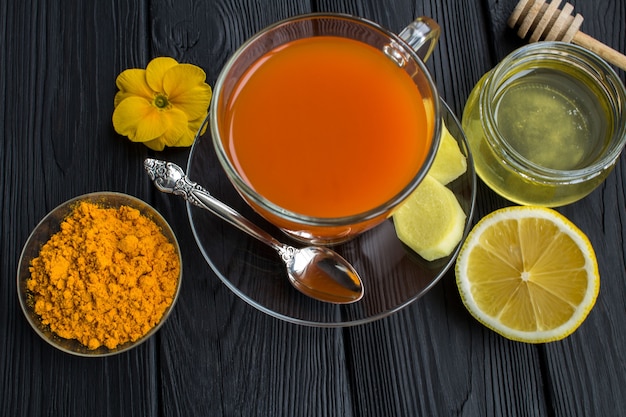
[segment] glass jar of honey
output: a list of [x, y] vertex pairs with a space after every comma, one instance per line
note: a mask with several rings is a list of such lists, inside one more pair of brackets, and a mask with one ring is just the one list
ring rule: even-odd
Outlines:
[[577, 45], [559, 42], [540, 42], [525, 46], [513, 52], [480, 79], [470, 94], [463, 113], [462, 126], [468, 139], [478, 175], [493, 190], [510, 201], [520, 204], [553, 207], [569, 204], [582, 198], [594, 190], [612, 170], [626, 142], [626, 92], [622, 82], [608, 64], [595, 54]]

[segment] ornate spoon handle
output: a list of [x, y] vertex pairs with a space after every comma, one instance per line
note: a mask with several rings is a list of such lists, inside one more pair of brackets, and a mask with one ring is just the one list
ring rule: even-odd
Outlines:
[[155, 159], [147, 158], [144, 162], [144, 167], [157, 188], [163, 192], [180, 196], [192, 204], [208, 210], [222, 219], [270, 246], [279, 252], [283, 258], [289, 257], [293, 250], [290, 246], [283, 244], [268, 233], [227, 205], [215, 198], [205, 189], [188, 178], [181, 167], [173, 163]]

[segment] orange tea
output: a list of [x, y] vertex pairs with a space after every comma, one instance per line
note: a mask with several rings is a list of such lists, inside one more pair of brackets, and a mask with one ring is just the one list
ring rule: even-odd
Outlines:
[[240, 78], [227, 102], [221, 132], [224, 147], [234, 167], [251, 188], [274, 204], [301, 215], [322, 218], [331, 218], [360, 214], [383, 205], [407, 187], [425, 161], [430, 150], [434, 127], [434, 115], [427, 112], [424, 100], [410, 75], [378, 49], [352, 39], [330, 36], [320, 36], [292, 41], [268, 52], [255, 62]]

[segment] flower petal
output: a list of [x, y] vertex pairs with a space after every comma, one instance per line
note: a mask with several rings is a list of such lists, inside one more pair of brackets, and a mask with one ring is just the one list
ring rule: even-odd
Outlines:
[[150, 104], [149, 100], [139, 97], [128, 97], [119, 103], [115, 109], [113, 115], [113, 124], [116, 131], [122, 135], [128, 136], [131, 141], [140, 142], [145, 142], [156, 138], [164, 134], [170, 128], [170, 122], [165, 113], [160, 111]]
[[206, 73], [201, 68], [191, 64], [179, 64], [168, 69], [163, 75], [164, 92], [173, 98], [179, 94], [200, 85], [204, 84], [206, 79]]
[[164, 113], [168, 116], [167, 117], [170, 124], [168, 128], [163, 134], [161, 138], [167, 146], [174, 146], [188, 130], [188, 122], [186, 114], [180, 110], [175, 108], [173, 108]]
[[185, 133], [179, 138], [177, 142], [169, 146], [180, 147], [187, 147], [192, 145], [195, 139], [195, 135], [196, 133], [194, 130], [190, 129], [186, 129]]
[[202, 117], [194, 120], [189, 120], [188, 127], [193, 133], [194, 131], [194, 135], [198, 134], [198, 132], [202, 127], [202, 131], [199, 132], [199, 135], [203, 135], [206, 131], [207, 129], [208, 123], [204, 124], [206, 117]]
[[[195, 120], [189, 121], [188, 125], [188, 129], [186, 129], [185, 133], [177, 142], [169, 146], [182, 147], [191, 146], [195, 140], [197, 135], [203, 135], [207, 129], [208, 123], [204, 123], [205, 119], [206, 118], [202, 117]], [[200, 128], [202, 130], [199, 132]]]
[[127, 97], [132, 96], [137, 96], [142, 97], [148, 100], [152, 99], [154, 95], [154, 91], [149, 87], [146, 81], [146, 70], [140, 69], [127, 69], [118, 75], [116, 81], [116, 85], [120, 91], [116, 95], [114, 104], [116, 106]]
[[186, 113], [189, 119], [193, 119], [204, 118], [208, 111], [212, 95], [211, 87], [206, 84], [204, 86], [200, 86], [178, 95], [174, 100], [169, 100], [172, 104]]
[[170, 69], [180, 64], [175, 59], [168, 57], [157, 57], [149, 62], [146, 68], [146, 79], [147, 83], [154, 91], [159, 92], [164, 92], [163, 86], [163, 82], [164, 74]]
[[163, 81], [163, 90], [167, 95], [170, 102], [175, 106], [185, 112], [190, 120], [196, 119], [203, 116], [208, 110], [212, 94], [211, 87], [205, 83], [206, 75], [202, 69], [196, 66], [189, 64], [180, 64], [171, 68], [164, 74]]
[[159, 138], [144, 142], [143, 142], [145, 146], [156, 151], [161, 151], [165, 148], [165, 144], [161, 137], [159, 137]]

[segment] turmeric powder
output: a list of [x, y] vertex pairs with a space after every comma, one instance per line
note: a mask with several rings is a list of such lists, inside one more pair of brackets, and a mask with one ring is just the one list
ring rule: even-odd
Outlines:
[[79, 203], [61, 224], [60, 231], [53, 235], [42, 247], [38, 257], [32, 260], [27, 287], [33, 297], [34, 309], [43, 323], [59, 336], [68, 339], [75, 339], [92, 350], [104, 345], [111, 350], [129, 341], [136, 341], [157, 325], [172, 302], [177, 290], [180, 264], [174, 245], [168, 241], [158, 226], [136, 209], [126, 206], [107, 208], [85, 201]]

